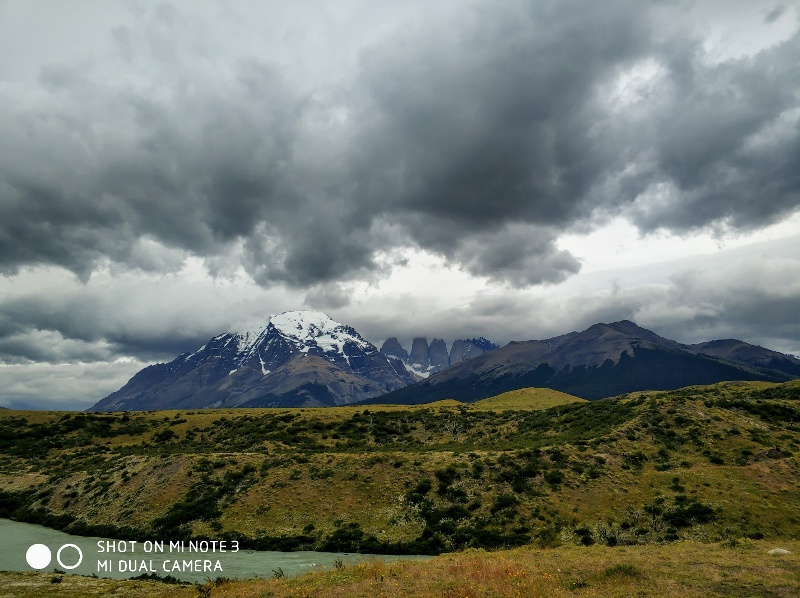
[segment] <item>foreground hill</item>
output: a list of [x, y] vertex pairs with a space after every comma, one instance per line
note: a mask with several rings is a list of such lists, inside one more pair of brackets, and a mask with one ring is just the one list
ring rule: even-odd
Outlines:
[[0, 515], [86, 534], [127, 538], [238, 538], [246, 546], [264, 549], [318, 549], [359, 552], [436, 553], [470, 547], [493, 548], [527, 545], [633, 545], [673, 541], [795, 537], [800, 516], [800, 382], [781, 384], [732, 382], [665, 392], [636, 393], [601, 401], [568, 403], [549, 408], [485, 409], [469, 405], [340, 407], [325, 409], [252, 409], [100, 414], [3, 411], [0, 415]]
[[696, 384], [710, 384], [726, 380], [757, 380], [778, 382], [790, 380], [800, 376], [800, 359], [735, 340], [715, 341], [693, 345], [683, 345], [660, 336], [629, 321], [608, 324], [596, 324], [586, 330], [540, 341], [513, 342], [503, 347], [450, 367], [418, 383], [364, 402], [414, 404], [452, 398], [470, 402], [522, 387], [546, 387], [588, 399], [596, 399], [641, 390], [668, 390]]
[[586, 402], [584, 399], [546, 388], [523, 388], [506, 392], [499, 395], [478, 401], [470, 405], [470, 409], [485, 410], [522, 410], [541, 409], [574, 403]]
[[281, 406], [327, 406], [345, 404], [376, 396], [414, 382], [416, 378], [395, 360], [389, 360], [352, 328], [334, 321], [322, 312], [296, 311], [273, 316], [265, 328], [243, 333], [228, 333], [217, 336], [194, 352], [181, 355], [169, 363], [150, 366], [136, 374], [124, 387], [99, 401], [88, 411], [122, 411], [183, 408]]
[[[212, 598], [270, 597], [357, 598], [374, 598], [378, 596], [429, 598], [475, 596], [543, 598], [585, 596], [625, 597], [634, 596], [661, 596], [681, 598], [719, 596], [763, 596], [793, 598], [800, 594], [800, 541], [781, 539], [780, 543], [765, 541], [726, 542], [713, 544], [688, 541], [635, 547], [570, 546], [542, 549], [529, 547], [491, 552], [473, 551], [443, 555], [427, 561], [397, 561], [389, 564], [379, 560], [310, 573], [294, 578], [235, 580], [216, 579], [199, 587], [174, 585], [136, 580], [126, 581], [41, 573], [0, 573], [0, 583], [5, 589], [13, 588], [15, 598], [39, 598], [44, 594], [75, 598], [96, 595], [177, 598], [204, 596]], [[789, 554], [774, 554], [774, 548], [779, 545]]]

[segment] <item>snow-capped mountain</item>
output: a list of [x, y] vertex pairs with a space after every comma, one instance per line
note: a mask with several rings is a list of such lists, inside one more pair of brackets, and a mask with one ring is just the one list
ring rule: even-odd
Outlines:
[[[228, 374], [233, 374], [240, 367], [258, 362], [263, 375], [267, 375], [271, 372], [270, 367], [278, 367], [284, 363], [288, 354], [297, 353], [320, 356], [333, 363], [351, 365], [350, 358], [367, 355], [378, 350], [357, 333], [353, 328], [336, 322], [322, 312], [308, 311], [290, 311], [272, 316], [266, 328], [235, 334], [227, 333], [214, 338], [211, 342], [224, 340], [224, 347], [231, 346], [231, 350], [236, 350], [232, 361], [237, 367]], [[191, 360], [194, 355], [202, 354], [208, 344], [186, 358]]]
[[346, 404], [373, 397], [415, 382], [416, 378], [394, 360], [388, 359], [351, 327], [335, 321], [320, 311], [291, 311], [272, 316], [266, 327], [240, 333], [227, 333], [216, 336], [194, 352], [181, 355], [169, 363], [150, 366], [139, 372], [121, 389], [98, 402], [91, 411], [255, 406], [305, 406]]

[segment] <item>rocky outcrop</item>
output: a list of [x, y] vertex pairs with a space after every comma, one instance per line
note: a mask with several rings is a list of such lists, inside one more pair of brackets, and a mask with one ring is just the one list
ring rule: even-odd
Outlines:
[[429, 361], [428, 344], [426, 338], [422, 337], [413, 338], [411, 352], [408, 361], [410, 366], [416, 371], [420, 372], [420, 373], [428, 371]]
[[473, 353], [475, 346], [462, 339], [458, 339], [453, 342], [449, 357], [450, 364], [454, 364], [469, 358], [472, 351]]
[[410, 355], [406, 352], [396, 337], [390, 337], [383, 343], [380, 352], [385, 355], [401, 361], [407, 369], [417, 376], [425, 378], [432, 374], [439, 372], [457, 363], [483, 354], [488, 351], [500, 348], [495, 344], [482, 337], [465, 340], [461, 339], [455, 340], [449, 353], [444, 339], [434, 338], [429, 346], [425, 337], [416, 337], [413, 341]]
[[433, 373], [440, 371], [450, 365], [448, 350], [444, 340], [435, 338], [430, 344], [428, 348], [429, 364], [429, 368], [432, 374]]
[[388, 357], [395, 357], [403, 361], [407, 360], [409, 356], [408, 352], [401, 345], [396, 337], [390, 337], [381, 345], [380, 352]]
[[481, 355], [488, 351], [499, 348], [497, 345], [482, 337], [477, 339], [470, 339], [466, 340], [458, 339], [452, 345], [449, 357], [449, 364], [452, 365]]

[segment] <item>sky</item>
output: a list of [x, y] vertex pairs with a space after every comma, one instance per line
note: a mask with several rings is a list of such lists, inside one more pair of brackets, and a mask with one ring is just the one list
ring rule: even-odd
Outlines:
[[498, 343], [545, 338], [624, 318], [683, 343], [733, 337], [783, 352], [800, 353], [800, 3], [775, 0], [607, 0], [603, 2], [540, 0], [338, 0], [334, 2], [192, 2], [0, 0], [0, 405], [16, 408], [84, 409], [123, 385], [137, 370], [199, 347], [213, 335], [265, 325], [272, 313], [313, 308], [354, 327], [375, 345], [394, 335], [409, 349], [412, 337], [453, 339], [484, 336]]

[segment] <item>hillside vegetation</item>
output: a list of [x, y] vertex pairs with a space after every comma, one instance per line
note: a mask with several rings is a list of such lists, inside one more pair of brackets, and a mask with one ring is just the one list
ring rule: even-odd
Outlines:
[[96, 414], [4, 411], [0, 414], [0, 516], [42, 524], [76, 533], [126, 538], [235, 538], [252, 548], [437, 554], [466, 548], [493, 549], [520, 546], [618, 546], [662, 543], [680, 540], [736, 542], [796, 537], [800, 520], [799, 470], [800, 434], [800, 383], [773, 384], [732, 382], [666, 392], [638, 393], [592, 402], [577, 401], [551, 406], [556, 393], [533, 391], [506, 394], [483, 403], [404, 407], [379, 406], [320, 409], [264, 409]]
[[481, 400], [471, 404], [471, 408], [481, 410], [516, 410], [543, 409], [572, 403], [585, 402], [585, 400], [559, 391], [545, 388], [523, 388], [502, 393], [493, 397]]

